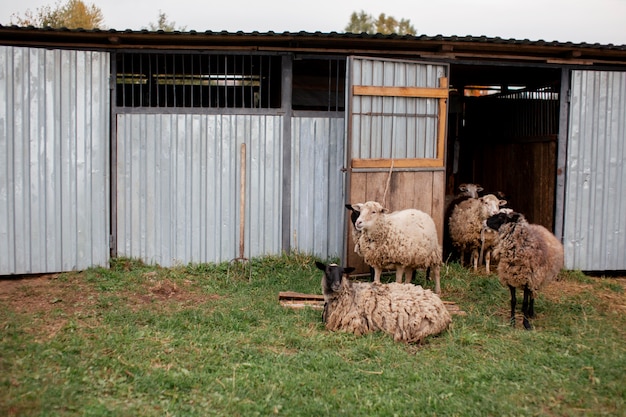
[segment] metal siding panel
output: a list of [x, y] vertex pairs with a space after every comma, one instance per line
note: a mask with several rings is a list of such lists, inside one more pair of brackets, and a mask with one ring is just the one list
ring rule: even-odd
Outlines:
[[[386, 97], [358, 96], [353, 98], [352, 109], [352, 134], [353, 140], [352, 157], [364, 159], [383, 158], [437, 158], [437, 129], [438, 101], [434, 99], [403, 97]], [[439, 87], [439, 78], [446, 75], [446, 67], [443, 65], [361, 58], [352, 58], [351, 63], [351, 77], [354, 85], [417, 87]], [[417, 117], [407, 115], [416, 114]]]
[[246, 246], [252, 256], [280, 253], [282, 231], [280, 219], [280, 209], [282, 202], [282, 142], [281, 138], [282, 126], [281, 118], [266, 116], [261, 118], [255, 117], [249, 117], [252, 126], [251, 135], [247, 149], [247, 186], [248, 210], [246, 223], [250, 227], [246, 237]]
[[9, 57], [9, 47], [0, 46], [0, 95], [0, 272], [14, 270], [15, 246], [10, 243], [14, 241], [13, 205], [9, 203], [13, 188], [13, 172], [12, 168], [13, 160], [10, 156], [13, 152], [13, 141], [8, 139], [13, 136], [13, 132], [11, 120], [14, 107], [13, 102], [13, 80], [12, 63]]
[[0, 176], [0, 256], [0, 274], [43, 273], [85, 269], [95, 265], [107, 266], [109, 253], [108, 243], [109, 223], [109, 96], [108, 91], [109, 54], [98, 52], [1, 47], [0, 101], [5, 105], [1, 113], [6, 165]]
[[626, 158], [624, 139], [626, 135], [626, 72], [574, 71], [572, 75], [572, 89], [570, 111], [570, 129], [568, 135], [568, 154], [565, 193], [564, 237], [566, 268], [594, 271], [626, 269], [626, 222], [623, 214], [626, 207], [626, 173], [623, 163]]
[[282, 120], [281, 116], [152, 114], [119, 114], [118, 119], [118, 251], [120, 256], [139, 258], [149, 263], [157, 263], [165, 267], [179, 264], [229, 261], [239, 256], [239, 213], [240, 145], [246, 142], [246, 182], [245, 257], [280, 253], [281, 242], [280, 209], [282, 180], [281, 171], [281, 130]]
[[344, 181], [342, 169], [345, 159], [344, 128], [345, 122], [343, 118], [293, 118], [293, 124], [292, 173], [293, 171], [291, 216], [292, 220], [291, 231], [294, 237], [295, 249], [324, 258], [341, 256], [343, 251], [344, 213]]

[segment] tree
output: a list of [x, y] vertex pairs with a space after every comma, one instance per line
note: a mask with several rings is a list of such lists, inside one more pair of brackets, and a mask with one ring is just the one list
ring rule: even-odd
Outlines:
[[412, 26], [409, 19], [402, 19], [398, 22], [393, 16], [387, 16], [382, 12], [376, 20], [370, 15], [362, 11], [358, 12], [353, 12], [350, 18], [350, 23], [346, 26], [345, 31], [351, 33], [360, 33], [364, 32], [370, 34], [380, 33], [383, 34], [390, 34], [395, 33], [401, 35], [414, 35], [417, 33], [416, 29]]
[[101, 10], [93, 4], [89, 5], [85, 4], [82, 0], [69, 0], [63, 5], [59, 1], [53, 9], [51, 6], [43, 6], [39, 8], [34, 13], [28, 8], [22, 17], [14, 13], [11, 18], [11, 24], [15, 24], [21, 26], [27, 26], [61, 28], [78, 29], [76, 28], [89, 29], [104, 28], [103, 24], [104, 20]]
[[[149, 24], [149, 29], [152, 31], [162, 30], [164, 31], [171, 32], [176, 30], [174, 21], [168, 21], [166, 14], [159, 10], [158, 20], [156, 24], [151, 22]], [[184, 26], [179, 28], [180, 31], [185, 31], [186, 27]]]

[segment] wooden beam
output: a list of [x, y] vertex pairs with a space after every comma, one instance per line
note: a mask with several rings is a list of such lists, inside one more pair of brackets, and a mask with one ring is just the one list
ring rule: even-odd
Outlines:
[[[324, 299], [323, 295], [298, 293], [289, 291], [284, 292], [279, 292], [279, 303], [283, 306], [288, 308], [299, 309], [307, 307], [317, 310], [323, 310], [324, 306]], [[451, 315], [466, 315], [466, 313], [457, 306], [454, 302], [442, 300], [446, 308]]]
[[289, 291], [285, 291], [283, 292], [279, 292], [279, 300], [318, 300], [324, 301], [324, 296], [320, 294], [308, 294]]
[[371, 86], [353, 85], [353, 95], [372, 96], [401, 97], [433, 98], [448, 98], [448, 94], [449, 92], [447, 87], [443, 88], [410, 87], [393, 87]]
[[[351, 164], [352, 168], [390, 168], [392, 165], [392, 160], [394, 168], [408, 168], [439, 167], [443, 167], [443, 157], [435, 159], [425, 158], [390, 159], [352, 159]], [[443, 155], [442, 150], [439, 154]]]
[[[445, 140], [447, 128], [447, 100], [448, 96], [439, 99], [438, 117], [437, 144], [437, 157], [439, 161], [440, 159], [443, 167], [443, 157], [445, 149]], [[441, 77], [439, 80], [440, 88], [448, 90], [448, 77]]]

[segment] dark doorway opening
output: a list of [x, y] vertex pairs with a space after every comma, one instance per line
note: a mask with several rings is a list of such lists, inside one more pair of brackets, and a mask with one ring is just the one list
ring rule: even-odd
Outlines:
[[461, 183], [480, 183], [486, 192], [503, 192], [513, 209], [524, 214], [530, 222], [541, 224], [553, 231], [555, 203], [561, 72], [561, 68], [551, 67], [488, 65], [483, 64], [452, 64], [450, 70], [450, 93], [446, 172], [446, 197], [453, 195]]

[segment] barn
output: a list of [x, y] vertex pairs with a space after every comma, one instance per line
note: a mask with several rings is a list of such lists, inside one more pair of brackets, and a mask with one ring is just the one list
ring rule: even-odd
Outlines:
[[69, 271], [107, 264], [112, 257], [130, 257], [165, 266], [226, 261], [296, 250], [324, 257], [337, 256], [362, 269], [364, 265], [352, 251], [344, 203], [379, 199], [392, 209], [415, 207], [432, 214], [442, 238], [445, 200], [463, 182], [478, 182], [487, 190], [502, 191], [519, 212], [554, 231], [564, 244], [567, 268], [588, 271], [626, 271], [626, 46], [536, 41], [480, 37], [409, 36], [332, 33], [187, 32], [43, 29], [0, 25], [0, 275]]

